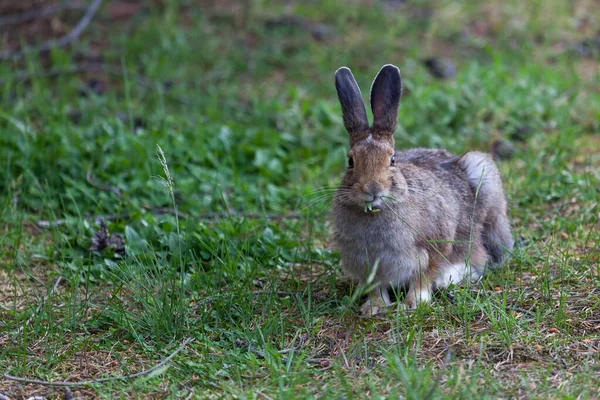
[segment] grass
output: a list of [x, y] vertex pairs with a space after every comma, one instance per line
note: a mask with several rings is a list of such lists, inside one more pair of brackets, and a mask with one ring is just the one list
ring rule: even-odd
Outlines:
[[[599, 129], [600, 85], [597, 54], [586, 58], [571, 49], [598, 31], [599, 11], [585, 1], [396, 2], [392, 1], [310, 2], [206, 2], [201, 8], [183, 0], [145, 8], [120, 30], [102, 11], [75, 47], [54, 50], [47, 61], [30, 55], [22, 64], [0, 63], [0, 267], [0, 369], [4, 374], [54, 381], [78, 381], [137, 373], [161, 362], [187, 337], [194, 338], [167, 366], [147, 376], [72, 389], [78, 398], [362, 398], [598, 398], [600, 337]], [[333, 73], [341, 64], [350, 66], [363, 90], [385, 62], [399, 65], [405, 87], [396, 135], [397, 147], [444, 147], [458, 154], [472, 148], [487, 151], [496, 139], [512, 144], [514, 157], [498, 163], [504, 177], [515, 234], [524, 239], [507, 267], [488, 275], [479, 285], [455, 286], [438, 294], [434, 302], [409, 312], [398, 308], [372, 319], [359, 318], [360, 290], [340, 275], [338, 255], [327, 245], [331, 191], [343, 176], [347, 145], [333, 83]], [[0, 393], [16, 398], [42, 394], [56, 399], [61, 391], [0, 379]], [[431, 56], [450, 57], [455, 63], [456, 77], [437, 81], [420, 61]], [[106, 72], [48, 73], [67, 69], [100, 47]], [[90, 252], [91, 239], [99, 232], [98, 217], [102, 215], [110, 236], [123, 238], [124, 250], [117, 245]], [[59, 275], [64, 281], [48, 296]]]

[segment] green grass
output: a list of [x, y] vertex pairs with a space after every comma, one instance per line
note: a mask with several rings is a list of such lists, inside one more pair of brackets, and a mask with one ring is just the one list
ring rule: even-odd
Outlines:
[[[37, 379], [74, 382], [140, 372], [168, 357], [186, 337], [194, 338], [166, 367], [148, 376], [73, 389], [78, 398], [259, 398], [596, 398], [600, 396], [600, 238], [598, 201], [600, 186], [600, 77], [597, 58], [581, 58], [570, 49], [600, 28], [598, 11], [584, 1], [491, 1], [483, 3], [409, 1], [291, 2], [260, 1], [211, 7], [183, 1], [166, 1], [162, 8], [146, 8], [126, 27], [118, 29], [102, 11], [74, 47], [54, 50], [47, 61], [31, 56], [21, 63], [0, 62], [0, 356], [0, 373]], [[498, 163], [504, 177], [515, 234], [525, 239], [506, 268], [488, 275], [479, 285], [450, 288], [413, 312], [395, 308], [373, 319], [359, 318], [360, 289], [344, 279], [328, 242], [329, 188], [335, 188], [343, 174], [348, 146], [333, 82], [333, 72], [342, 65], [351, 67], [365, 95], [374, 75], [385, 62], [400, 66], [405, 88], [396, 135], [397, 147], [444, 147], [458, 153], [473, 149], [487, 151], [496, 138], [514, 143], [514, 157]], [[101, 47], [107, 73], [47, 73], [68, 69], [92, 44]], [[125, 250], [88, 251], [102, 215], [110, 233], [124, 239]], [[420, 62], [428, 56], [451, 57], [457, 66], [454, 80], [436, 80]], [[26, 398], [42, 387], [0, 379], [0, 393]], [[90, 79], [99, 79], [106, 88], [100, 95], [88, 90]], [[280, 24], [282, 15], [301, 17], [303, 24]], [[64, 280], [36, 312], [59, 276]], [[61, 391], [42, 389], [41, 393], [56, 399]], [[517, 133], [527, 132], [524, 141], [513, 139]], [[310, 30], [326, 33], [316, 39]]]

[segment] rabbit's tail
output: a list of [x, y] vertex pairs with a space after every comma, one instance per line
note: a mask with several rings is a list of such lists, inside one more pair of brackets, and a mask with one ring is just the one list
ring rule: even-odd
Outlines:
[[495, 214], [488, 214], [488, 217], [484, 224], [484, 228], [482, 237], [484, 246], [490, 257], [489, 263], [491, 267], [499, 267], [503, 266], [514, 247], [514, 240], [512, 236], [508, 219], [505, 214], [493, 213]]
[[483, 244], [490, 257], [489, 264], [496, 267], [503, 265], [514, 246], [514, 242], [511, 232], [509, 221], [507, 217], [507, 206], [500, 174], [492, 158], [487, 154], [473, 151], [467, 153], [461, 157], [459, 161], [476, 196], [479, 210], [482, 210], [483, 228]]

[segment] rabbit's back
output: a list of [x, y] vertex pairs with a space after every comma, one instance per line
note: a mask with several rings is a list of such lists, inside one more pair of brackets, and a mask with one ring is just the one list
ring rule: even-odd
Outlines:
[[395, 152], [396, 158], [398, 162], [409, 162], [424, 168], [433, 169], [437, 169], [442, 163], [457, 159], [457, 156], [444, 149], [414, 148], [413, 149], [403, 150], [396, 150]]
[[395, 151], [396, 158], [402, 165], [401, 170], [406, 179], [409, 193], [415, 193], [418, 198], [430, 208], [435, 207], [436, 203], [430, 194], [444, 197], [442, 202], [438, 202], [438, 211], [429, 213], [428, 220], [419, 227], [429, 240], [439, 237], [453, 241], [452, 251], [448, 257], [454, 262], [472, 256], [474, 248], [480, 256], [482, 267], [488, 260], [491, 265], [500, 265], [514, 244], [507, 215], [507, 204], [500, 174], [492, 158], [487, 154], [475, 151], [469, 152], [461, 156], [457, 156], [443, 149], [431, 149], [417, 148], [404, 151]]

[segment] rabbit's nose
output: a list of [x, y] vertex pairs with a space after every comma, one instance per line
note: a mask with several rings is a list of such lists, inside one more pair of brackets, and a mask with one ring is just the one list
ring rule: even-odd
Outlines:
[[363, 186], [363, 191], [367, 194], [371, 195], [375, 197], [379, 196], [382, 191], [383, 193], [383, 186], [377, 182], [371, 182]]

